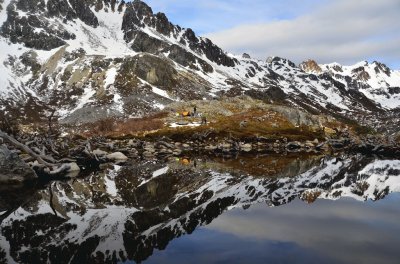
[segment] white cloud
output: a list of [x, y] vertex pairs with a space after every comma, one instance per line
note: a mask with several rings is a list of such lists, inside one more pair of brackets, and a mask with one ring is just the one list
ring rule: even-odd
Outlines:
[[214, 32], [227, 29], [246, 23], [265, 22], [280, 19], [284, 17], [294, 17], [307, 12], [313, 7], [321, 5], [330, 0], [282, 0], [280, 1], [272, 0], [204, 0], [200, 1], [192, 0], [144, 0], [151, 6], [155, 12], [162, 12], [166, 13], [173, 23], [177, 23], [184, 27], [191, 27], [198, 33], [202, 34], [205, 32]]
[[274, 55], [288, 58], [298, 63], [309, 58], [315, 59], [322, 64], [335, 61], [346, 64], [351, 64], [361, 60], [379, 60], [396, 67], [400, 67], [400, 20], [398, 16], [400, 12], [400, 0], [394, 0], [333, 0], [323, 7], [317, 7], [310, 12], [292, 19], [272, 21], [255, 24], [240, 25], [227, 30], [207, 34], [208, 37], [223, 48], [234, 53], [250, 52], [253, 56], [263, 59], [269, 56]]

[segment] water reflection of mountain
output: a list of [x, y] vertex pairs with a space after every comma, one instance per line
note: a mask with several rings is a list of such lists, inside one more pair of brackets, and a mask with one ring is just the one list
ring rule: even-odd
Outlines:
[[266, 203], [271, 206], [277, 206], [288, 203], [298, 197], [310, 203], [318, 198], [335, 199], [342, 197], [351, 197], [362, 201], [368, 199], [376, 200], [381, 199], [391, 192], [400, 192], [400, 161], [384, 160], [360, 156], [321, 157], [305, 156], [291, 156], [281, 157], [268, 156], [264, 157], [242, 157], [234, 161], [218, 159], [212, 161], [202, 160], [173, 160], [165, 163], [145, 162], [122, 167], [111, 166], [86, 178], [76, 179], [66, 182], [54, 182], [40, 189], [28, 188], [13, 190], [1, 190], [0, 209], [1, 214], [0, 255], [0, 262], [37, 263], [114, 263], [127, 260], [143, 261], [152, 255], [154, 249], [164, 249], [170, 241], [183, 235], [192, 233], [197, 227], [208, 224], [225, 211], [238, 207], [247, 207], [256, 203]]

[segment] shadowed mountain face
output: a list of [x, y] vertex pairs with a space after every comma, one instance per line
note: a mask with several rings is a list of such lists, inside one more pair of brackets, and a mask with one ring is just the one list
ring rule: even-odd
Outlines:
[[32, 121], [38, 118], [38, 112], [54, 107], [67, 123], [92, 121], [107, 116], [140, 116], [146, 113], [162, 109], [171, 102], [182, 100], [209, 99], [224, 96], [246, 95], [269, 102], [277, 102], [302, 108], [313, 113], [339, 114], [372, 124], [377, 116], [382, 120], [384, 116], [398, 117], [397, 110], [400, 104], [400, 73], [378, 62], [369, 63], [363, 62], [350, 67], [337, 64], [320, 65], [314, 61], [308, 61], [298, 66], [289, 60], [277, 57], [272, 57], [262, 61], [246, 56], [237, 56], [228, 54], [209, 40], [198, 36], [191, 30], [172, 24], [163, 13], [154, 14], [151, 8], [142, 1], [94, 0], [87, 1], [67, 0], [5, 0], [0, 11], [0, 47], [3, 52], [0, 56], [0, 69], [3, 73], [0, 79], [0, 94], [1, 110], [12, 115], [18, 115]]
[[41, 188], [27, 187], [18, 189], [19, 197], [15, 200], [15, 190], [1, 190], [0, 195], [1, 226], [0, 239], [0, 257], [5, 261], [23, 263], [116, 263], [120, 261], [132, 260], [140, 262], [149, 258], [155, 249], [164, 250], [170, 242], [186, 234], [190, 234], [200, 226], [206, 226], [225, 212], [237, 208], [247, 208], [255, 204], [264, 203], [270, 206], [279, 206], [287, 204], [298, 198], [308, 203], [313, 203], [317, 198], [335, 200], [345, 197], [350, 197], [360, 201], [384, 199], [389, 193], [400, 191], [400, 162], [357, 156], [323, 157], [269, 156], [256, 159], [260, 166], [253, 166], [254, 159], [240, 158], [236, 160], [207, 160], [199, 158], [190, 160], [173, 160], [162, 162], [145, 162], [127, 165], [123, 167], [112, 165], [87, 177], [64, 182], [52, 182]]

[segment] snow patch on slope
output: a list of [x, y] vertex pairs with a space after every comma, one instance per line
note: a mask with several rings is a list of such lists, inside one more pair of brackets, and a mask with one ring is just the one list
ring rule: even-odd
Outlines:
[[85, 23], [78, 19], [63, 25], [68, 31], [76, 35], [76, 39], [67, 41], [69, 46], [67, 51], [71, 51], [82, 48], [86, 51], [87, 55], [102, 55], [108, 57], [121, 57], [130, 55], [131, 56], [136, 54], [127, 44], [124, 39], [124, 34], [121, 29], [122, 27], [123, 17], [125, 10], [121, 12], [116, 11], [112, 13], [111, 8], [107, 13], [104, 9], [97, 12], [92, 7], [92, 10], [97, 16], [99, 22], [99, 26], [95, 28], [87, 25]]
[[118, 73], [118, 70], [114, 67], [112, 67], [107, 71], [105, 80], [104, 81], [104, 86], [106, 89], [109, 85], [113, 85], [115, 83], [115, 79]]

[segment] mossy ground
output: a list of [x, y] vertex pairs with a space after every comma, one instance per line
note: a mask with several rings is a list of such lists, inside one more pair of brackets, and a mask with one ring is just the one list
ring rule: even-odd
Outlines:
[[[325, 136], [321, 131], [315, 130], [309, 127], [303, 126], [296, 127], [287, 120], [275, 112], [256, 110], [249, 111], [235, 114], [228, 116], [207, 117], [208, 124], [197, 127], [181, 127], [175, 128], [165, 127], [154, 132], [143, 134], [143, 137], [149, 140], [155, 140], [158, 138], [167, 137], [173, 140], [191, 140], [195, 134], [203, 135], [208, 134], [208, 138], [220, 139], [227, 138], [233, 138], [245, 141], [251, 141], [257, 138], [263, 137], [272, 141], [283, 139], [303, 141], [308, 140], [321, 139]], [[182, 119], [187, 122], [199, 122], [199, 118], [193, 118], [189, 117]]]
[[[83, 138], [89, 138], [98, 136], [116, 139], [138, 138], [150, 141], [155, 141], [161, 138], [168, 138], [172, 140], [182, 142], [196, 139], [220, 141], [226, 139], [235, 139], [244, 142], [253, 142], [260, 139], [264, 141], [271, 142], [286, 140], [291, 141], [323, 140], [327, 137], [341, 136], [336, 132], [346, 130], [355, 138], [359, 135], [371, 133], [370, 129], [362, 127], [355, 123], [346, 123], [330, 117], [307, 114], [306, 121], [310, 120], [308, 125], [299, 125], [291, 116], [291, 108], [285, 108], [284, 111], [279, 112], [278, 108], [260, 101], [246, 98], [228, 98], [224, 100], [196, 101], [170, 104], [164, 111], [141, 118], [127, 119], [117, 119], [109, 118], [94, 123], [63, 128], [72, 135], [78, 135]], [[171, 125], [182, 122], [192, 124], [201, 124], [201, 117], [182, 117], [175, 114], [193, 110], [195, 105], [199, 114], [207, 117], [207, 124], [195, 127], [185, 126], [171, 127]]]

